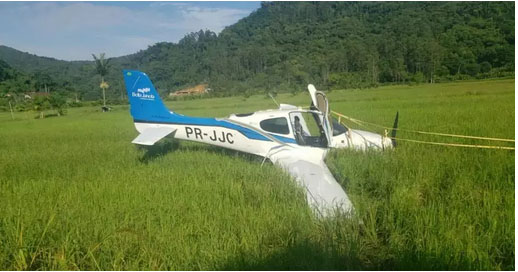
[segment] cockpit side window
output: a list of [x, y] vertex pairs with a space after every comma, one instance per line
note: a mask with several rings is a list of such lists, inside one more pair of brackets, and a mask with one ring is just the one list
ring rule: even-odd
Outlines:
[[287, 135], [290, 133], [288, 124], [287, 119], [283, 117], [281, 117], [277, 118], [267, 119], [260, 122], [260, 126], [263, 130], [274, 133]]
[[346, 132], [347, 132], [347, 128], [341, 124], [335, 119], [333, 118], [332, 120], [333, 136], [337, 136], [342, 134]]

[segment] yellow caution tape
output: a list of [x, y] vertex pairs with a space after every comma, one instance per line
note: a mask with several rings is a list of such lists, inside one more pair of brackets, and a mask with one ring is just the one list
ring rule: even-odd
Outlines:
[[[515, 147], [496, 146], [484, 145], [476, 145], [464, 144], [450, 143], [436, 142], [424, 141], [402, 138], [384, 136], [399, 141], [404, 141], [416, 143], [436, 145], [447, 146], [464, 147], [475, 148], [492, 149], [515, 150]], [[440, 133], [429, 132], [425, 132], [409, 130], [400, 130], [402, 131], [406, 131], [418, 133], [423, 134], [427, 134], [445, 136], [456, 137], [467, 138], [480, 139], [502, 141], [510, 141], [514, 142], [515, 140], [484, 137], [472, 136], [460, 135]], [[352, 118], [336, 112], [332, 111], [332, 113], [340, 117], [342, 117], [362, 127], [367, 127], [363, 123], [373, 125], [381, 128], [388, 129], [393, 129], [372, 123], [367, 122]], [[346, 126], [339, 118], [339, 122]]]
[[[452, 137], [463, 138], [475, 139], [495, 141], [516, 142], [514, 141], [516, 140], [512, 139], [494, 138], [490, 137], [472, 136], [468, 135], [462, 135], [442, 133], [433, 132], [429, 132], [413, 130], [403, 129], [397, 128], [394, 130], [401, 131], [410, 132], [412, 133], [432, 135]], [[340, 117], [345, 118], [357, 124], [361, 125], [361, 123], [370, 125], [375, 126], [380, 128], [392, 130], [394, 128], [387, 127], [380, 125], [360, 120], [332, 111], [332, 113]]]
[[398, 141], [405, 141], [417, 143], [427, 144], [438, 145], [447, 146], [466, 147], [475, 148], [494, 149], [515, 150], [515, 148], [513, 147], [496, 146], [478, 145], [459, 144], [453, 143], [448, 143], [434, 142], [422, 141], [410, 139], [391, 137], [387, 137], [393, 139], [394, 139]]

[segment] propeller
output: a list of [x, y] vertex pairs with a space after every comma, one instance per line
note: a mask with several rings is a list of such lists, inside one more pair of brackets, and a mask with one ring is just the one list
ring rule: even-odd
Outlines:
[[396, 115], [393, 126], [391, 134], [391, 139], [393, 147], [396, 147], [397, 145], [395, 137], [396, 137], [397, 130], [398, 126], [398, 122], [399, 112], [397, 112]]

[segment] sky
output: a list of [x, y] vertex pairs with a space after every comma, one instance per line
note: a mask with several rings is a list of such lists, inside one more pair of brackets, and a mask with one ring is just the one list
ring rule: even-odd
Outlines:
[[103, 52], [109, 57], [115, 57], [134, 53], [158, 42], [177, 42], [187, 34], [202, 29], [207, 29], [218, 33], [227, 26], [231, 25], [260, 7], [260, 2], [0, 2], [0, 45], [5, 45], [25, 52], [65, 60], [92, 60], [92, 53], [97, 54]]

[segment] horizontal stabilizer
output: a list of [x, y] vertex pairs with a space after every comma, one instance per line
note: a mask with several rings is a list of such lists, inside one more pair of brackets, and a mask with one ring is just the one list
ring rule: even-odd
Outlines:
[[132, 143], [136, 144], [145, 145], [152, 145], [161, 139], [165, 137], [176, 130], [176, 129], [168, 127], [157, 127], [153, 128], [148, 128], [138, 135], [138, 137], [133, 140]]

